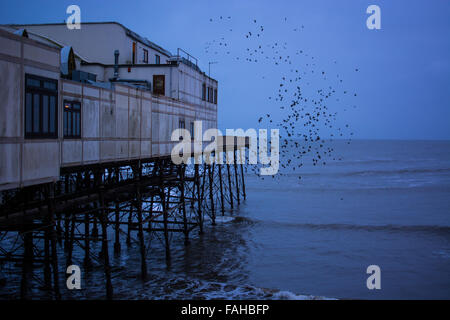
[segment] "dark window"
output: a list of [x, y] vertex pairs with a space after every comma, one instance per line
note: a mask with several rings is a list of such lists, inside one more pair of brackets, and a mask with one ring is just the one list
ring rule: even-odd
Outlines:
[[58, 93], [57, 89], [59, 81], [38, 76], [27, 74], [25, 78], [25, 138], [57, 138], [57, 101]]
[[217, 91], [218, 93], [217, 89], [214, 89], [214, 104], [217, 104]]
[[165, 76], [163, 75], [153, 75], [153, 93], [161, 95], [164, 95], [165, 93]]
[[190, 122], [190, 131], [191, 139], [194, 140], [194, 122]]
[[160, 56], [159, 55], [155, 55], [155, 64], [160, 64]]
[[208, 102], [213, 103], [213, 89], [214, 88], [210, 87], [208, 89]]
[[206, 85], [204, 82], [202, 85], [202, 100], [205, 101], [206, 101]]
[[143, 50], [143, 61], [144, 63], [148, 63], [148, 50], [144, 49]]
[[136, 62], [136, 42], [133, 42], [132, 45], [132, 64], [135, 64]]
[[[184, 119], [179, 119], [179, 129], [185, 129], [185, 123]], [[179, 137], [180, 142], [181, 141], [183, 140], [183, 136], [181, 134]]]
[[81, 138], [81, 106], [80, 102], [72, 101], [64, 101], [64, 114], [63, 118], [64, 138]]

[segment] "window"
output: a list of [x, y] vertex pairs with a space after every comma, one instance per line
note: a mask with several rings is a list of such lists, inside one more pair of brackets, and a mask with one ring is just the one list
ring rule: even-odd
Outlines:
[[133, 42], [132, 45], [132, 64], [135, 64], [136, 62], [136, 42]]
[[202, 100], [205, 101], [206, 101], [206, 85], [204, 82], [202, 85]]
[[148, 63], [148, 50], [144, 49], [143, 50], [143, 61], [144, 63]]
[[153, 75], [153, 93], [155, 94], [164, 95], [165, 93], [165, 76], [163, 75]]
[[[184, 119], [179, 119], [179, 126], [178, 124], [179, 129], [185, 129], [185, 123]], [[181, 134], [179, 138], [180, 141], [183, 140], [183, 136]]]
[[64, 104], [64, 108], [63, 125], [64, 138], [81, 138], [81, 107], [80, 103], [75, 101], [70, 102], [65, 100]]
[[160, 56], [156, 54], [155, 57], [155, 64], [160, 64]]
[[214, 89], [214, 102], [213, 100], [214, 104], [217, 104], [217, 89]]
[[58, 85], [58, 81], [33, 75], [26, 74], [25, 81], [25, 138], [57, 138], [57, 103], [58, 93], [57, 89]]
[[212, 87], [208, 87], [208, 102], [213, 103], [214, 99], [213, 101], [213, 89]]
[[194, 140], [194, 122], [190, 122], [190, 131], [191, 139]]

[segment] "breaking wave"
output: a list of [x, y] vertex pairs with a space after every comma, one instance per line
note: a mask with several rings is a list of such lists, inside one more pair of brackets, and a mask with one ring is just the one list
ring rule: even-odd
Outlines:
[[256, 287], [251, 285], [239, 284], [233, 284], [180, 277], [169, 278], [162, 281], [158, 278], [157, 283], [148, 282], [148, 288], [158, 288], [150, 291], [145, 286], [141, 292], [136, 292], [138, 299], [172, 299], [185, 300], [189, 299], [200, 300], [209, 300], [213, 299], [230, 300], [330, 300], [334, 298], [302, 294], [298, 294], [288, 291], [273, 289]]

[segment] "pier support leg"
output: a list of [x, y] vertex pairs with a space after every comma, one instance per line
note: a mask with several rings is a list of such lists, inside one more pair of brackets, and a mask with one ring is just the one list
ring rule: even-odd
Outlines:
[[183, 230], [185, 238], [184, 240], [184, 244], [187, 245], [189, 244], [189, 233], [187, 225], [186, 205], [185, 202], [185, 190], [184, 185], [185, 181], [184, 180], [186, 167], [182, 164], [180, 167], [180, 187], [181, 199], [180, 197], [181, 205], [181, 209], [183, 217]]
[[165, 242], [166, 262], [169, 267], [171, 259], [170, 249], [170, 245], [168, 227], [168, 212], [170, 200], [170, 186], [168, 189], [167, 196], [167, 200], [166, 202], [164, 191], [164, 187], [163, 185], [161, 192], [161, 197], [163, 214], [164, 234]]
[[214, 171], [214, 163], [210, 165], [208, 165], [209, 186], [209, 195], [210, 201], [211, 213], [212, 225], [216, 225], [215, 216], [215, 209], [214, 202], [213, 187], [214, 183], [213, 179]]
[[142, 208], [142, 202], [140, 190], [140, 179], [138, 179], [138, 183], [136, 185], [136, 204], [138, 224], [138, 234], [140, 247], [141, 263], [141, 276], [144, 281], [147, 277], [146, 253], [146, 252], [143, 229]]
[[241, 172], [242, 188], [244, 200], [246, 200], [246, 191], [245, 187], [244, 172], [243, 165], [241, 162], [240, 166]]
[[[94, 215], [93, 220], [92, 237], [95, 238], [97, 238], [99, 234], [98, 227], [97, 216], [96, 218]], [[95, 204], [95, 207], [97, 207], [97, 204]]]
[[126, 242], [127, 246], [130, 246], [131, 244], [131, 233], [133, 218], [133, 207], [131, 204], [130, 207], [128, 218], [128, 224], [127, 235]]
[[225, 212], [224, 205], [224, 200], [223, 189], [222, 172], [222, 165], [220, 164], [218, 164], [219, 183], [220, 191], [221, 209], [221, 211], [223, 217]]
[[149, 215], [148, 226], [147, 230], [149, 234], [150, 233], [152, 232], [152, 218], [153, 214], [154, 200], [154, 196], [152, 193], [151, 198], [149, 210]]
[[61, 296], [59, 286], [58, 260], [57, 253], [57, 238], [55, 229], [56, 225], [54, 215], [54, 189], [55, 185], [53, 183], [49, 188], [48, 211], [48, 219], [50, 227], [50, 239], [52, 260], [53, 278], [53, 285], [55, 297], [56, 300], [60, 300]]
[[[44, 231], [44, 289], [47, 290], [51, 290], [51, 273], [50, 260], [51, 262], [50, 253], [50, 230], [51, 226], [47, 226]], [[48, 221], [45, 222], [48, 223]]]
[[69, 238], [67, 246], [67, 253], [66, 266], [68, 266], [72, 264], [73, 248], [74, 239], [76, 218], [75, 214], [71, 214], [71, 226], [68, 228], [71, 230], [68, 230]]
[[194, 165], [195, 172], [195, 176], [194, 178], [195, 184], [197, 191], [197, 200], [198, 206], [197, 210], [198, 216], [199, 230], [199, 234], [203, 234], [203, 225], [202, 206], [202, 198], [200, 186], [199, 163]]
[[70, 236], [70, 215], [66, 214], [65, 213], [64, 222], [64, 250], [67, 251], [68, 249], [69, 240]]
[[85, 212], [84, 227], [84, 241], [85, 245], [84, 252], [85, 250], [84, 265], [86, 270], [90, 270], [91, 266], [90, 255], [90, 223], [89, 212], [87, 212], [86, 214]]
[[120, 238], [120, 210], [119, 203], [117, 200], [115, 203], [115, 237], [114, 248], [114, 252], [116, 255], [120, 254], [121, 249]]
[[227, 169], [228, 185], [229, 189], [230, 205], [232, 210], [234, 206], [233, 205], [234, 201], [233, 200], [233, 191], [231, 179], [230, 166], [230, 165], [227, 161]]
[[236, 192], [238, 205], [240, 205], [240, 199], [239, 182], [237, 170], [237, 166], [236, 149], [234, 152], [234, 166], [235, 176]]
[[108, 238], [107, 231], [107, 222], [108, 218], [105, 209], [105, 205], [103, 195], [103, 186], [101, 186], [99, 196], [100, 200], [100, 204], [99, 217], [101, 225], [102, 231], [102, 253], [106, 283], [106, 296], [109, 301], [113, 298], [113, 289], [111, 279], [111, 270], [109, 262]]
[[60, 245], [62, 244], [62, 238], [63, 240], [62, 233], [61, 221], [60, 217], [54, 217], [55, 224], [56, 226], [56, 230], [57, 240]]
[[21, 293], [21, 299], [28, 299], [28, 293], [29, 281], [31, 277], [33, 257], [33, 235], [31, 230], [24, 231], [23, 238], [24, 252], [23, 257], [22, 274], [20, 295]]

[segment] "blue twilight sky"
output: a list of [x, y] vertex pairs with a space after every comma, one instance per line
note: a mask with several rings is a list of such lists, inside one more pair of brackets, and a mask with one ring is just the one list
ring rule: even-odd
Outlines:
[[[0, 2], [0, 23], [39, 23], [62, 22], [67, 18], [66, 9], [69, 4], [80, 5], [82, 21], [116, 21], [174, 53], [179, 46], [197, 57], [201, 68], [208, 73], [208, 62], [219, 62], [211, 66], [211, 76], [219, 80], [219, 128], [274, 127], [272, 124], [257, 121], [260, 116], [270, 113], [275, 120], [280, 120], [287, 115], [280, 110], [282, 103], [274, 100], [282, 78], [291, 79], [296, 68], [303, 77], [290, 90], [299, 84], [304, 95], [313, 99], [318, 90], [331, 88], [337, 92], [327, 102], [330, 111], [337, 112], [336, 126], [326, 132], [348, 125], [344, 137], [353, 132], [355, 138], [392, 139], [450, 139], [450, 0], [419, 1], [387, 0], [341, 0], [282, 1], [244, 0], [210, 1], [203, 0], [181, 1], [134, 1], [65, 0], [33, 1], [14, 0]], [[381, 30], [368, 30], [366, 26], [366, 7], [376, 3], [381, 9]], [[264, 54], [249, 55], [259, 45], [267, 49]], [[274, 64], [279, 55], [292, 63]], [[245, 38], [249, 31], [253, 36]], [[271, 49], [275, 42], [279, 47]], [[303, 125], [295, 129], [301, 132]]]

